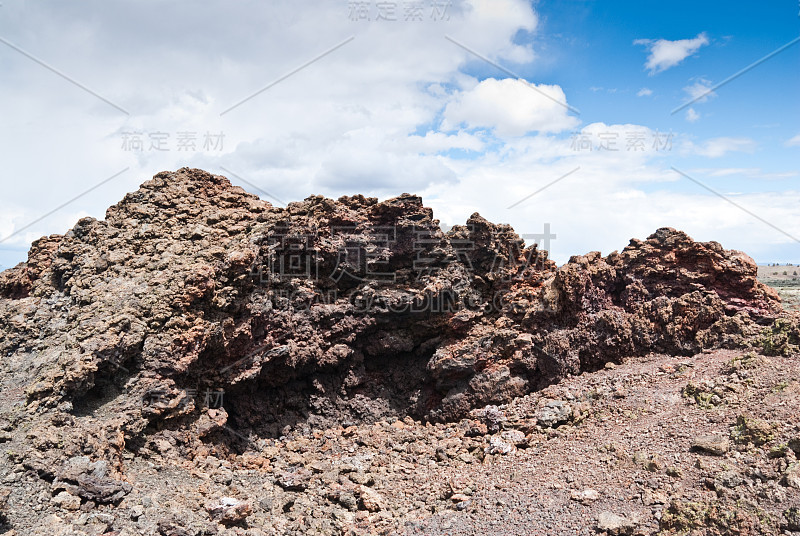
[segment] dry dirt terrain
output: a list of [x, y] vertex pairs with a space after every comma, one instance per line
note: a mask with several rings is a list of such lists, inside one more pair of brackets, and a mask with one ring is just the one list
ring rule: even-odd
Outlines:
[[785, 264], [783, 265], [759, 265], [758, 270], [758, 276], [760, 280], [776, 289], [782, 300], [784, 308], [788, 310], [800, 311], [800, 265]]
[[800, 315], [789, 309], [749, 256], [665, 227], [615, 253], [576, 255], [560, 268], [507, 227], [475, 215], [444, 233], [419, 197], [407, 194], [381, 202], [358, 195], [331, 200], [317, 196], [279, 208], [201, 169], [161, 172], [108, 210], [105, 219], [82, 218], [70, 231], [35, 241], [26, 262], [0, 274], [0, 534], [7, 536], [217, 536], [402, 534], [409, 535], [800, 535]]
[[[125, 460], [133, 491], [116, 505], [87, 505], [65, 491], [57, 492], [19, 459], [2, 470], [3, 485], [15, 490], [7, 500], [15, 506], [12, 517], [20, 524], [36, 520], [40, 527], [23, 529], [16, 534], [102, 534], [110, 528], [121, 527], [119, 534], [523, 534], [791, 534], [799, 530], [800, 472], [796, 461], [800, 450], [800, 362], [795, 358], [731, 351], [718, 351], [687, 358], [652, 355], [601, 371], [572, 378], [508, 404], [476, 411], [474, 417], [457, 423], [431, 425], [408, 419], [298, 433], [250, 445], [241, 456], [215, 452], [189, 461], [180, 459], [169, 445], [154, 445]], [[224, 497], [249, 505], [242, 515], [230, 515], [243, 526], [226, 528], [210, 520], [210, 507]]]

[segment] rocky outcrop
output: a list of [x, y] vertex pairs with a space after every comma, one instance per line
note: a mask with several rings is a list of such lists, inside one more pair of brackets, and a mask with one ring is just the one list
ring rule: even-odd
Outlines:
[[[596, 252], [574, 257], [560, 269], [534, 246], [527, 247], [509, 226], [492, 224], [477, 214], [445, 233], [419, 197], [406, 194], [382, 202], [359, 195], [332, 200], [317, 195], [280, 209], [230, 184], [226, 178], [193, 169], [160, 173], [107, 211], [106, 220], [82, 219], [68, 233], [34, 241], [28, 261], [0, 274], [0, 349], [3, 357], [1, 390], [8, 399], [1, 420], [13, 428], [33, 415], [46, 413], [54, 417], [32, 439], [42, 454], [30, 463], [53, 474], [65, 458], [89, 452], [110, 459], [125, 446], [133, 450], [154, 430], [171, 430], [173, 447], [180, 433], [204, 441], [224, 436], [236, 443], [260, 436], [279, 436], [287, 426], [314, 426], [332, 420], [347, 423], [401, 414], [433, 420], [453, 420], [482, 405], [505, 402], [571, 375], [651, 352], [693, 355], [706, 348], [739, 346], [782, 313], [776, 293], [756, 280], [756, 264], [744, 253], [724, 250], [717, 242], [699, 243], [675, 229], [664, 228], [605, 257]], [[115, 498], [121, 483], [111, 491], [98, 488], [104, 499]]]

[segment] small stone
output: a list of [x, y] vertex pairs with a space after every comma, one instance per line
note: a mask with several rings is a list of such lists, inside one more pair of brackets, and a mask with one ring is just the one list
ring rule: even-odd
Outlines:
[[307, 488], [313, 473], [310, 470], [303, 468], [292, 471], [283, 471], [279, 473], [276, 478], [277, 484], [287, 491], [303, 491]]
[[791, 531], [800, 531], [800, 509], [796, 507], [792, 507], [784, 511], [783, 514], [787, 521], [785, 525], [786, 530]]
[[536, 415], [538, 424], [544, 428], [554, 428], [565, 423], [569, 422], [572, 412], [571, 406], [565, 401], [556, 400], [547, 402], [544, 407], [539, 410]]
[[[348, 476], [351, 481], [357, 484], [370, 486], [374, 485], [374, 479], [371, 474], [366, 473], [358, 471], [351, 473]], [[396, 422], [401, 422], [400, 420]]]
[[515, 451], [516, 447], [512, 444], [507, 442], [500, 436], [495, 435], [490, 438], [490, 442], [489, 446], [484, 449], [487, 454], [498, 454], [505, 455]]
[[633, 460], [634, 464], [644, 466], [650, 459], [646, 452], [640, 451], [636, 451], [633, 456]]
[[649, 490], [645, 490], [642, 497], [642, 500], [644, 504], [649, 506], [661, 504], [666, 504], [669, 500], [666, 493], [662, 491], [658, 490], [654, 491]]
[[600, 498], [600, 493], [596, 490], [588, 488], [581, 491], [573, 490], [571, 494], [570, 498], [583, 504], [588, 504]]
[[222, 497], [215, 501], [207, 503], [205, 507], [212, 519], [224, 524], [235, 524], [243, 521], [253, 512], [249, 503], [230, 497]]
[[173, 521], [167, 520], [160, 520], [157, 525], [158, 535], [181, 536], [191, 536], [191, 533], [185, 528], [179, 524]]
[[598, 530], [607, 532], [611, 536], [616, 536], [631, 535], [633, 534], [637, 524], [634, 520], [607, 511], [601, 513], [598, 518], [598, 522], [597, 526]]
[[94, 512], [88, 516], [87, 521], [89, 523], [96, 524], [100, 524], [104, 525], [109, 526], [113, 524], [115, 520], [114, 516], [110, 514], [99, 512]]
[[654, 456], [654, 457], [649, 460], [645, 465], [645, 469], [650, 472], [657, 472], [661, 470], [663, 466], [661, 462], [658, 458]]
[[730, 441], [723, 436], [711, 434], [698, 437], [692, 442], [691, 450], [705, 453], [717, 456], [722, 456], [730, 450]]
[[358, 500], [352, 492], [348, 491], [342, 491], [338, 496], [338, 502], [347, 509], [351, 511], [356, 511], [358, 508]]
[[140, 505], [136, 505], [131, 508], [130, 513], [130, 517], [132, 520], [136, 520], [140, 518], [144, 513], [144, 507]]
[[365, 486], [360, 486], [359, 490], [361, 498], [361, 503], [366, 510], [374, 513], [383, 510], [385, 507], [385, 502], [382, 496], [374, 490]]
[[266, 512], [270, 512], [272, 509], [274, 504], [274, 500], [272, 496], [267, 496], [261, 498], [258, 503], [260, 509]]
[[500, 436], [504, 441], [513, 445], [517, 447], [523, 447], [527, 446], [527, 442], [525, 434], [519, 430], [507, 430], [502, 432], [501, 432]]
[[789, 447], [785, 445], [778, 445], [773, 447], [768, 451], [767, 456], [769, 459], [773, 459], [785, 457], [789, 451]]
[[73, 495], [66, 491], [62, 491], [52, 498], [52, 502], [65, 510], [74, 511], [79, 510], [81, 503], [80, 497]]
[[488, 429], [487, 425], [479, 421], [473, 420], [465, 420], [460, 423], [460, 425], [463, 431], [465, 437], [478, 437], [486, 435], [488, 433]]
[[787, 486], [796, 489], [800, 489], [800, 462], [795, 462], [788, 466], [784, 474], [784, 481]]
[[683, 477], [683, 473], [681, 469], [680, 468], [675, 466], [670, 466], [672, 467], [667, 468], [666, 473], [669, 476], [675, 478], [681, 478]]
[[718, 474], [715, 479], [715, 486], [717, 490], [721, 487], [730, 488], [734, 488], [743, 484], [744, 480], [740, 474], [735, 471], [730, 470], [728, 471], [724, 471]]

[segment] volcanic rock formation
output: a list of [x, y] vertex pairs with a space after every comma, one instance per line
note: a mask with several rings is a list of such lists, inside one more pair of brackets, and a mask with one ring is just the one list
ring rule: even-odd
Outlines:
[[[281, 209], [232, 185], [224, 177], [189, 168], [159, 174], [107, 211], [106, 220], [82, 219], [66, 235], [45, 237], [33, 243], [27, 262], [0, 274], [0, 350], [3, 356], [1, 428], [12, 429], [40, 414], [51, 417], [32, 434], [39, 454], [27, 462], [49, 478], [61, 479], [97, 501], [112, 500], [126, 489], [115, 481], [123, 447], [134, 451], [159, 430], [184, 431], [198, 440], [240, 443], [250, 437], [279, 437], [288, 428], [371, 421], [389, 416], [406, 416], [435, 421], [458, 419], [477, 407], [505, 402], [572, 375], [652, 352], [692, 356], [705, 348], [736, 347], [782, 314], [777, 293], [756, 280], [756, 265], [745, 253], [724, 250], [717, 242], [699, 243], [675, 229], [664, 228], [605, 257], [596, 252], [574, 257], [560, 269], [535, 246], [527, 247], [508, 225], [492, 224], [477, 214], [445, 233], [419, 197], [406, 194], [382, 202], [358, 195], [334, 200], [315, 195]], [[88, 452], [112, 463], [100, 473], [62, 466], [63, 458]]]

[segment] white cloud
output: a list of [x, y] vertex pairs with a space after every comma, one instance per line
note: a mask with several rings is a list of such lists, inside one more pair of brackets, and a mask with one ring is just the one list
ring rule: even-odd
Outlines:
[[577, 126], [580, 122], [574, 117], [569, 115], [566, 97], [562, 89], [556, 85], [530, 85], [524, 81], [508, 78], [499, 80], [490, 78], [481, 82], [470, 90], [460, 93], [445, 108], [442, 125], [443, 130], [451, 130], [465, 124], [469, 128], [492, 128], [500, 137], [519, 136], [532, 132], [557, 133]]
[[684, 90], [690, 97], [692, 102], [703, 103], [709, 99], [717, 96], [716, 92], [710, 91], [712, 82], [703, 78], [699, 78], [691, 85], [683, 88]]
[[[535, 60], [535, 53], [529, 45], [522, 45], [512, 42], [517, 31], [534, 32], [538, 26], [538, 17], [529, 2], [517, 0], [462, 0], [453, 2], [463, 13], [463, 19], [467, 24], [461, 23], [444, 27], [440, 25], [438, 29], [450, 33], [453, 28], [452, 37], [493, 59], [503, 58], [513, 63], [526, 63]], [[398, 10], [401, 10], [402, 2], [398, 2]]]
[[651, 96], [653, 93], [653, 91], [645, 86], [638, 91], [636, 95], [639, 97], [647, 96]]
[[449, 135], [442, 132], [437, 132], [429, 131], [423, 136], [413, 135], [408, 137], [406, 141], [406, 145], [410, 151], [415, 151], [422, 154], [432, 154], [453, 149], [459, 149], [469, 151], [479, 151], [483, 150], [485, 146], [485, 142], [477, 136], [461, 131], [454, 135]]
[[[0, 35], [47, 62], [131, 113], [129, 117], [7, 48], [0, 87], [1, 145], [12, 149], [3, 153], [5, 190], [0, 200], [0, 239], [126, 167], [130, 170], [1, 246], [25, 248], [32, 237], [68, 230], [59, 215], [83, 211], [101, 219], [107, 207], [159, 171], [194, 165], [223, 175], [222, 166], [287, 202], [319, 193], [335, 196], [355, 192], [383, 196], [425, 187], [430, 181], [453, 181], [453, 175], [437, 153], [451, 150], [481, 151], [484, 141], [469, 132], [435, 133], [436, 118], [456, 96], [475, 87], [479, 81], [460, 70], [476, 57], [443, 38], [446, 33], [485, 56], [512, 67], [536, 58], [531, 45], [515, 43], [521, 33], [537, 31], [538, 17], [526, 0], [455, 0], [447, 9], [447, 21], [431, 19], [431, 6], [426, 4], [422, 21], [404, 21], [401, 8], [396, 22], [350, 21], [348, 3], [314, 0], [301, 4], [244, 0], [235, 6], [207, 5], [200, 8], [184, 0], [159, 7], [157, 16], [143, 6], [119, 5], [87, 17], [87, 6], [62, 3], [52, 9], [4, 3]], [[348, 39], [355, 38], [224, 115], [223, 111]], [[225, 134], [221, 150], [203, 150], [204, 133]], [[150, 150], [150, 133], [167, 133], [169, 151]], [[139, 132], [144, 145], [141, 151], [123, 149], [124, 135]], [[177, 145], [180, 132], [196, 135], [196, 149], [179, 151]], [[188, 24], [195, 28], [215, 27], [212, 41], [201, 32], [173, 32], [173, 28]], [[38, 31], [46, 31], [49, 39], [39, 39]]]
[[705, 32], [692, 39], [685, 39], [672, 41], [664, 39], [650, 40], [652, 39], [638, 39], [633, 42], [637, 45], [645, 45], [650, 52], [644, 66], [650, 71], [650, 75], [658, 73], [675, 66], [704, 46], [709, 44], [709, 40]]
[[[597, 249], [606, 254], [624, 247], [632, 237], [645, 238], [659, 227], [668, 226], [683, 230], [697, 240], [717, 240], [727, 248], [743, 250], [756, 257], [768, 258], [777, 247], [792, 247], [790, 239], [725, 201], [696, 186], [668, 168], [671, 159], [661, 159], [669, 153], [626, 151], [624, 142], [619, 144], [616, 151], [574, 151], [556, 137], [540, 135], [513, 139], [497, 153], [487, 153], [477, 159], [450, 162], [459, 178], [456, 184], [434, 185], [422, 193], [425, 203], [433, 208], [435, 217], [449, 223], [461, 223], [475, 211], [493, 222], [509, 222], [519, 234], [542, 233], [544, 224], [549, 223], [557, 238], [551, 243], [551, 256], [561, 264], [571, 255]], [[792, 217], [800, 198], [800, 191], [738, 194], [734, 201], [800, 237], [800, 221]], [[598, 123], [585, 126], [581, 132], [595, 138], [602, 133], [616, 133], [621, 142], [627, 133], [641, 131], [649, 140], [655, 133], [641, 125], [612, 125]], [[580, 168], [561, 180], [555, 181], [576, 168]], [[530, 196], [552, 182], [549, 187]]]
[[788, 147], [799, 146], [800, 146], [800, 134], [798, 134], [786, 141], [784, 145]]
[[[30, 241], [44, 234], [66, 232], [82, 214], [102, 218], [105, 209], [157, 172], [192, 165], [231, 177], [222, 166], [287, 202], [318, 193], [334, 197], [355, 192], [385, 198], [406, 191], [417, 192], [445, 223], [462, 223], [475, 210], [494, 221], [511, 223], [521, 233], [539, 233], [548, 221], [558, 235], [552, 254], [563, 263], [572, 253], [623, 248], [631, 237], [645, 237], [663, 224], [684, 229], [697, 239], [718, 239], [726, 246], [756, 252], [784, 239], [722, 202], [711, 198], [667, 168], [680, 154], [718, 156], [733, 150], [752, 150], [755, 141], [725, 138], [656, 149], [652, 130], [643, 125], [615, 124], [613, 116], [582, 127], [579, 139], [570, 132], [581, 125], [566, 109], [516, 80], [475, 79], [476, 57], [443, 38], [445, 33], [481, 54], [516, 70], [516, 63], [537, 62], [536, 50], [522, 42], [528, 32], [537, 32], [538, 19], [528, 0], [454, 0], [447, 23], [427, 19], [421, 22], [350, 22], [347, 3], [312, 0], [302, 3], [243, 0], [232, 5], [194, 4], [179, 0], [159, 5], [158, 13], [134, 3], [90, 12], [82, 3], [26, 4], [23, 11], [4, 1], [0, 34], [131, 112], [128, 117], [7, 48], [0, 80], [0, 147], [4, 147], [0, 227], [3, 237], [127, 166], [130, 170], [1, 245], [0, 260], [6, 267], [23, 259]], [[796, 227], [796, 191], [736, 198], [755, 212]], [[221, 112], [352, 36], [356, 38], [226, 114]], [[122, 149], [123, 132], [142, 131], [145, 145], [140, 152]], [[170, 151], [150, 151], [148, 133], [168, 132]], [[177, 151], [178, 132], [196, 132], [196, 151]], [[577, 167], [581, 169], [509, 211], [508, 206]], [[225, 133], [221, 150], [202, 150], [204, 133]], [[536, 84], [536, 88], [563, 103], [571, 96], [558, 85]], [[215, 28], [214, 33], [173, 31], [178, 28]], [[4, 257], [4, 247], [18, 248]]]
[[686, 116], [686, 120], [691, 123], [693, 123], [700, 119], [700, 114], [695, 111], [694, 108], [689, 108], [687, 109]]
[[744, 152], [749, 153], [754, 151], [756, 147], [756, 142], [749, 138], [718, 137], [707, 140], [698, 145], [688, 141], [684, 148], [686, 152], [712, 158], [717, 158], [725, 155], [731, 152]]

